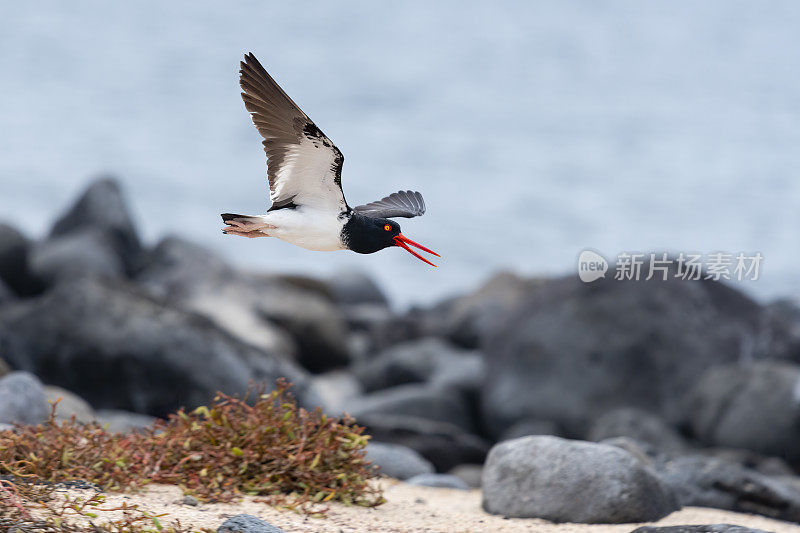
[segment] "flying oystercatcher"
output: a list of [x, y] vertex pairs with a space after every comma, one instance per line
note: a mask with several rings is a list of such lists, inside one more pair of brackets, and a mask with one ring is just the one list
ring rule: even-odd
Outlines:
[[349, 250], [364, 254], [373, 253], [391, 246], [399, 246], [426, 263], [437, 266], [410, 248], [412, 246], [439, 257], [436, 253], [404, 236], [398, 223], [388, 218], [399, 217], [411, 218], [425, 214], [425, 204], [421, 194], [413, 191], [399, 191], [377, 201], [351, 208], [347, 203], [341, 185], [341, 175], [344, 158], [341, 152], [331, 141], [289, 97], [250, 52], [240, 64], [240, 85], [245, 106], [261, 136], [267, 157], [271, 206], [266, 214], [250, 216], [226, 213], [221, 215], [226, 226], [222, 233], [247, 237], [275, 237], [306, 249], [320, 251]]

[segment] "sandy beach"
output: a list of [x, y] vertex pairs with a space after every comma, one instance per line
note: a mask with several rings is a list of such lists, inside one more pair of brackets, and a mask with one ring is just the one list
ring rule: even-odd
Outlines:
[[[575, 524], [557, 524], [537, 519], [509, 519], [484, 513], [481, 508], [481, 494], [479, 490], [465, 491], [414, 486], [392, 480], [384, 480], [383, 485], [388, 503], [374, 509], [333, 504], [324, 518], [314, 518], [274, 508], [250, 498], [231, 504], [204, 504], [193, 506], [182, 504], [183, 497], [180, 489], [174, 486], [156, 485], [136, 494], [108, 494], [106, 507], [115, 507], [124, 502], [141, 505], [141, 509], [157, 514], [167, 513], [160, 521], [165, 525], [178, 518], [182, 525], [198, 529], [207, 528], [214, 530], [227, 518], [242, 513], [254, 515], [288, 532], [350, 533], [363, 532], [418, 533], [445, 533], [512, 532], [535, 531], [543, 533], [621, 533], [630, 531], [642, 524], [597, 525]], [[727, 523], [779, 533], [800, 533], [800, 525], [770, 519], [760, 516], [699, 507], [686, 507], [653, 524], [660, 526]], [[81, 491], [70, 491], [74, 496]]]

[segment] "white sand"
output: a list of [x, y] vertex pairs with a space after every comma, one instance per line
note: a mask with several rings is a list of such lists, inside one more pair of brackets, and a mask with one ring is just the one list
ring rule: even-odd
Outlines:
[[[141, 508], [155, 514], [168, 513], [168, 517], [160, 518], [163, 525], [173, 519], [179, 519], [184, 526], [190, 525], [194, 528], [209, 528], [214, 530], [228, 517], [242, 513], [255, 515], [288, 532], [348, 533], [357, 532], [476, 532], [505, 532], [534, 531], [544, 533], [560, 533], [579, 532], [586, 533], [629, 532], [640, 524], [607, 525], [555, 524], [540, 519], [506, 519], [484, 513], [481, 508], [481, 494], [479, 490], [464, 491], [413, 486], [392, 480], [384, 480], [383, 484], [388, 502], [377, 508], [350, 507], [333, 503], [325, 518], [313, 518], [274, 508], [262, 503], [253, 502], [253, 498], [245, 498], [242, 502], [230, 504], [202, 504], [195, 507], [182, 504], [183, 496], [180, 489], [173, 486], [155, 485], [138, 494], [108, 494], [105, 507], [114, 507], [123, 502], [139, 504]], [[690, 507], [678, 511], [659, 521], [657, 525], [674, 525], [728, 523], [777, 532], [800, 533], [800, 526], [759, 516], [705, 508]], [[74, 494], [87, 494], [80, 491], [69, 491]]]

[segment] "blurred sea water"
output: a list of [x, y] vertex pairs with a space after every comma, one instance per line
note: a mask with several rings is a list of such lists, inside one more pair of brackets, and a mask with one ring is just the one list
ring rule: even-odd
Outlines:
[[[347, 2], [303, 4], [290, 2], [37, 2], [0, 4], [0, 215], [33, 236], [43, 236], [53, 219], [95, 175], [110, 173], [122, 180], [140, 229], [150, 243], [171, 232], [215, 248], [233, 262], [250, 269], [328, 275], [354, 266], [375, 275], [398, 304], [426, 303], [473, 286], [499, 268], [530, 274], [574, 273], [577, 254], [588, 246], [612, 257], [623, 251], [762, 252], [764, 259], [760, 281], [742, 284], [757, 297], [798, 296], [800, 208], [800, 4], [792, 1], [586, 2]], [[276, 240], [225, 237], [220, 232], [220, 212], [259, 213], [268, 206], [264, 154], [238, 94], [238, 60], [252, 50], [288, 93], [345, 153], [343, 182], [350, 205], [368, 202], [400, 189], [420, 189], [429, 205], [425, 217], [401, 222], [406, 235], [442, 253], [441, 267], [432, 269], [396, 248], [371, 255], [310, 252]]]

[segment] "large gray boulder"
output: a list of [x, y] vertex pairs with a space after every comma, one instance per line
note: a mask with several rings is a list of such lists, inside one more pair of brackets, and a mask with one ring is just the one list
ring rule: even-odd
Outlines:
[[709, 281], [683, 281], [676, 279], [626, 282], [613, 280], [610, 276], [587, 285], [574, 277], [552, 280], [530, 291], [525, 303], [504, 318], [504, 323], [486, 347], [487, 378], [482, 401], [485, 425], [495, 436], [522, 418], [536, 418], [554, 421], [569, 434], [584, 435], [591, 421], [613, 408], [632, 405], [662, 415], [670, 424], [681, 422], [686, 414], [684, 396], [706, 369], [714, 365], [763, 356], [759, 327], [761, 310], [758, 304], [730, 287]]
[[544, 282], [539, 279], [525, 278], [510, 272], [498, 272], [472, 293], [446, 301], [432, 309], [426, 318], [437, 332], [456, 344], [468, 349], [479, 348], [502, 327], [507, 317], [524, 302], [529, 293]]
[[671, 490], [659, 480], [656, 474], [627, 452], [616, 447], [580, 441], [572, 441], [550, 436], [532, 436], [502, 442], [491, 449], [483, 473], [483, 509], [490, 513], [522, 518], [541, 518], [557, 522], [608, 523], [640, 522], [657, 520], [678, 509], [678, 504]]
[[19, 301], [0, 309], [0, 346], [6, 346], [4, 356], [13, 367], [31, 371], [49, 383], [79, 392], [96, 408], [120, 409], [159, 416], [164, 416], [182, 406], [195, 406], [209, 402], [216, 391], [239, 394], [247, 390], [251, 382], [264, 382], [270, 387], [278, 377], [285, 377], [295, 384], [294, 391], [302, 401], [307, 399], [308, 376], [302, 370], [287, 362], [279, 354], [263, 351], [230, 336], [203, 317], [168, 307], [128, 283], [94, 278], [86, 278], [60, 285], [38, 298]]
[[235, 270], [217, 254], [205, 247], [177, 236], [167, 236], [148, 252], [143, 260], [142, 268], [137, 274], [135, 279], [148, 293], [171, 302], [181, 301], [191, 294], [197, 284], [236, 275]]
[[134, 225], [117, 182], [111, 179], [100, 179], [91, 183], [78, 199], [54, 224], [48, 237], [32, 246], [29, 256], [29, 266], [32, 277], [46, 287], [85, 275], [91, 275], [115, 278], [123, 278], [131, 275], [139, 268], [142, 257], [142, 247]]
[[55, 221], [50, 233], [51, 238], [82, 232], [88, 229], [98, 230], [107, 236], [129, 274], [133, 273], [139, 264], [142, 247], [133, 221], [118, 182], [110, 178], [101, 178], [92, 182], [73, 205]]
[[403, 480], [422, 474], [434, 473], [434, 468], [432, 464], [414, 450], [402, 445], [371, 441], [366, 448], [366, 457], [377, 468], [378, 472], [392, 478]]
[[340, 305], [348, 306], [369, 304], [367, 305], [388, 306], [388, 300], [385, 294], [373, 279], [365, 273], [358, 271], [349, 270], [340, 272], [328, 279], [328, 284], [336, 302]]
[[351, 361], [347, 341], [347, 331], [343, 315], [336, 306], [317, 291], [309, 290], [278, 280], [263, 277], [248, 285], [256, 299], [255, 308], [259, 314], [287, 332], [297, 347], [298, 360], [302, 366], [312, 372], [318, 373], [346, 366]]
[[26, 424], [38, 424], [46, 421], [50, 414], [50, 408], [43, 386], [37, 377], [27, 372], [16, 371], [6, 375], [0, 379], [0, 424], [11, 424], [15, 423]]
[[136, 280], [150, 294], [164, 299], [171, 304], [202, 314], [233, 335], [244, 341], [267, 350], [295, 353], [300, 364], [314, 372], [321, 372], [346, 365], [349, 361], [345, 322], [341, 312], [324, 292], [310, 285], [275, 276], [262, 276], [235, 271], [214, 254], [197, 245], [173, 237], [163, 240], [150, 256]]
[[763, 515], [777, 519], [800, 522], [800, 490], [791, 484], [776, 478], [766, 476], [743, 466], [716, 458], [697, 455], [678, 457], [659, 466], [659, 476], [675, 493], [681, 505], [709, 507]]
[[77, 231], [44, 240], [33, 245], [29, 256], [30, 272], [39, 282], [48, 287], [68, 280], [89, 275], [111, 278], [124, 278], [126, 274], [126, 265], [114, 246], [113, 236], [99, 228], [88, 228], [81, 231]]
[[792, 463], [800, 463], [800, 365], [770, 361], [745, 366], [731, 365], [713, 368], [698, 382], [691, 393], [691, 421], [694, 434], [702, 442], [708, 445], [752, 450], [767, 455], [778, 456]]
[[245, 277], [235, 270], [218, 255], [204, 247], [178, 237], [168, 236], [160, 241], [156, 247], [148, 254], [143, 267], [136, 277], [136, 282], [150, 294], [173, 305], [202, 315], [210, 319], [216, 325], [241, 340], [264, 350], [284, 354], [288, 357], [294, 357], [297, 348], [287, 333], [264, 317], [260, 315], [254, 303], [254, 294], [247, 284], [239, 281]]

